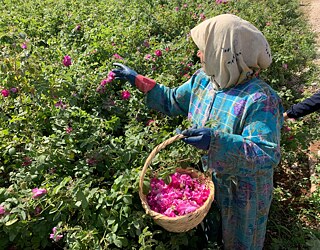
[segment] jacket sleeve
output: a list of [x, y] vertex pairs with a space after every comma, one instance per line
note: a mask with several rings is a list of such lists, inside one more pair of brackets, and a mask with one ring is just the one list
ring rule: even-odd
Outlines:
[[147, 94], [146, 99], [146, 103], [148, 107], [154, 109], [163, 113], [169, 116], [173, 116], [182, 115], [187, 116], [188, 114], [192, 85], [192, 79], [189, 80], [182, 85], [178, 87], [172, 89], [168, 87], [158, 84], [151, 90]]
[[320, 109], [320, 91], [310, 97], [299, 103], [291, 106], [286, 112], [288, 117], [291, 118], [299, 118], [307, 115], [316, 111]]
[[228, 174], [238, 176], [244, 176], [253, 175], [260, 171], [270, 170], [280, 162], [280, 132], [283, 121], [282, 113], [283, 108], [279, 98], [265, 97], [253, 103], [248, 107], [242, 132], [241, 134], [232, 134], [213, 129], [211, 143], [209, 150], [209, 168], [214, 168], [218, 174]]

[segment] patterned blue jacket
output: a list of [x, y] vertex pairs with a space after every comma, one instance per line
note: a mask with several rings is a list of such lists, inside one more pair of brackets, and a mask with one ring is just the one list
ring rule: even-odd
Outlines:
[[147, 93], [147, 106], [171, 116], [178, 115], [186, 115], [197, 127], [203, 127], [211, 120], [212, 135], [211, 144], [207, 156], [207, 167], [213, 170], [213, 180], [216, 188], [215, 197], [221, 212], [224, 249], [262, 249], [265, 237], [268, 214], [272, 199], [273, 181], [273, 171], [280, 161], [280, 132], [283, 122], [283, 109], [280, 98], [271, 87], [259, 78], [255, 78], [229, 89], [215, 91], [209, 78], [202, 70], [198, 70], [189, 80], [179, 87], [171, 89], [159, 84]]

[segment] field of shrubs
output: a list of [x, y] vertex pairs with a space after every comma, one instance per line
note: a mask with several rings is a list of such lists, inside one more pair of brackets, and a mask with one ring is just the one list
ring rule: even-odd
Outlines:
[[[109, 82], [108, 73], [113, 67], [114, 62], [122, 63], [166, 86], [180, 86], [201, 66], [196, 56], [197, 49], [190, 37], [190, 29], [207, 18], [224, 13], [235, 14], [251, 22], [265, 34], [272, 49], [273, 65], [261, 75], [280, 95], [286, 108], [312, 94], [320, 85], [320, 70], [311, 62], [315, 55], [314, 35], [300, 11], [298, 0], [232, 0], [228, 1], [170, 0], [71, 0], [2, 0], [0, 6], [0, 193], [0, 249], [178, 249], [196, 249], [201, 239], [194, 229], [184, 233], [171, 233], [158, 226], [143, 210], [138, 193], [139, 174], [150, 152], [160, 143], [176, 134], [176, 128], [187, 129], [188, 123], [183, 116], [171, 118], [145, 107], [145, 96], [126, 82], [115, 81]], [[308, 146], [311, 141], [320, 139], [319, 113], [314, 113], [300, 120], [286, 122], [282, 136], [282, 160], [275, 174], [274, 200], [271, 209], [265, 249], [320, 249], [320, 190], [310, 192], [310, 185], [319, 186], [320, 165], [315, 165], [316, 174], [311, 177], [308, 161]], [[181, 142], [177, 142], [161, 152], [155, 160], [155, 164], [173, 167], [187, 159], [192, 166], [199, 166], [201, 153]]]

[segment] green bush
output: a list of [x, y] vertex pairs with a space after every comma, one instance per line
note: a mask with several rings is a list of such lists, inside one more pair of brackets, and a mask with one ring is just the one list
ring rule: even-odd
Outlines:
[[[200, 66], [195, 55], [197, 50], [189, 36], [190, 29], [206, 18], [223, 13], [234, 13], [253, 23], [266, 35], [272, 48], [274, 61], [271, 68], [262, 75], [278, 92], [287, 106], [298, 98], [303, 98], [303, 94], [297, 95], [295, 88], [300, 81], [308, 83], [317, 72], [309, 63], [315, 55], [313, 35], [298, 11], [298, 1], [265, 0], [255, 1], [230, 1], [226, 4], [217, 4], [213, 1], [119, 0], [100, 1], [82, 0], [74, 1], [54, 0], [36, 1], [4, 0], [1, 5], [0, 34], [0, 90], [8, 90], [9, 96], [0, 96], [0, 185], [0, 214], [0, 248], [31, 249], [59, 248], [74, 249], [167, 249], [195, 249], [200, 240], [194, 230], [180, 234], [169, 233], [155, 224], [144, 212], [138, 194], [139, 173], [147, 157], [154, 147], [173, 135], [176, 127], [187, 127], [184, 117], [170, 118], [146, 108], [143, 95], [127, 83], [113, 82], [102, 88], [100, 84], [107, 76], [114, 62], [121, 62], [167, 86], [177, 86], [188, 79]], [[296, 152], [297, 147], [305, 150], [307, 142], [319, 136], [319, 128], [313, 125], [318, 117], [315, 113], [309, 120], [296, 123], [291, 131], [295, 138], [287, 143], [288, 134], [284, 133], [283, 162], [287, 164], [306, 160]], [[200, 153], [195, 157], [193, 148], [178, 142], [160, 155], [158, 162], [164, 161], [171, 165], [180, 160], [191, 157], [190, 163], [197, 167]], [[305, 247], [305, 238], [315, 234], [305, 229], [294, 242], [290, 232], [267, 238], [268, 247], [284, 244], [294, 247]], [[279, 186], [274, 211], [276, 217], [284, 195]], [[307, 199], [309, 212], [313, 214], [320, 198]], [[65, 66], [62, 61], [66, 55], [71, 56], [71, 65]], [[31, 191], [36, 188], [47, 190], [38, 197]], [[271, 216], [270, 230], [276, 233], [275, 222]], [[130, 91], [130, 99], [122, 98], [122, 91]], [[161, 50], [162, 56], [155, 56], [155, 50]], [[55, 226], [57, 232], [50, 238]]]

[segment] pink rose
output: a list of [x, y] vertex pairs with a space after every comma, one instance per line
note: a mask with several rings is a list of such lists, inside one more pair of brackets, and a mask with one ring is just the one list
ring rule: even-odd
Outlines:
[[156, 50], [155, 53], [156, 56], [158, 57], [162, 56], [162, 51], [160, 50]]
[[204, 13], [200, 13], [200, 16], [201, 20], [205, 20], [206, 18], [206, 17]]
[[2, 206], [0, 206], [0, 215], [6, 214], [5, 213], [6, 211], [4, 207]]
[[27, 49], [27, 45], [26, 42], [23, 42], [21, 45], [22, 50], [23, 49]]
[[123, 59], [120, 55], [116, 53], [115, 55], [114, 53], [113, 57], [116, 59], [123, 60]]
[[23, 166], [28, 166], [32, 164], [32, 159], [28, 157], [25, 157], [23, 162], [22, 165]]
[[150, 45], [148, 41], [146, 39], [143, 43], [144, 46], [148, 48], [149, 46], [150, 48]]
[[150, 126], [151, 124], [155, 122], [153, 119], [151, 119], [147, 121], [146, 126]]
[[18, 92], [18, 88], [14, 87], [13, 87], [9, 90], [13, 93], [17, 93]]
[[5, 89], [1, 90], [1, 93], [3, 97], [8, 97], [10, 93], [9, 90]]
[[33, 195], [32, 198], [35, 199], [36, 199], [46, 194], [47, 192], [47, 190], [45, 189], [41, 189], [35, 188], [33, 189], [32, 190]]
[[66, 129], [66, 133], [70, 134], [72, 131], [73, 130], [72, 127], [68, 126]]
[[153, 57], [149, 54], [148, 54], [146, 55], [145, 55], [144, 59], [149, 60]]
[[131, 96], [130, 92], [126, 90], [122, 92], [121, 95], [122, 99], [124, 100], [128, 100]]
[[67, 56], [64, 56], [63, 62], [64, 66], [68, 67], [72, 64], [71, 57], [69, 55], [65, 55]]
[[50, 235], [50, 239], [51, 239], [56, 242], [62, 239], [63, 237], [63, 235], [59, 234], [57, 234], [57, 228], [55, 227], [53, 228], [52, 229], [52, 233]]

